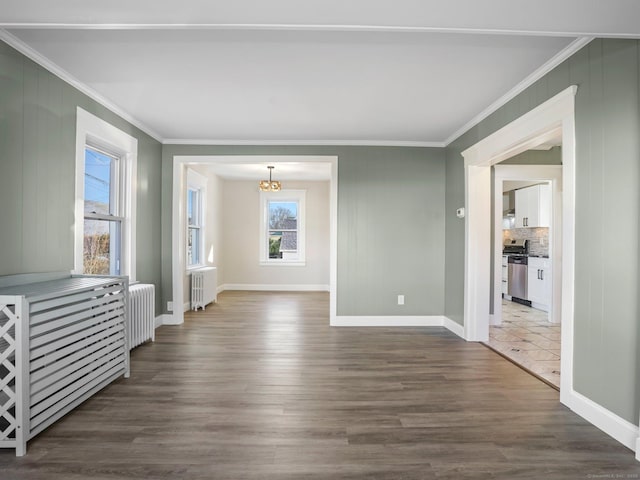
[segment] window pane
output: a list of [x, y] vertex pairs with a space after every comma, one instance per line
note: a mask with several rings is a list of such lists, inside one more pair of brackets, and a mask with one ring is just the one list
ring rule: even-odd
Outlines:
[[87, 147], [85, 151], [84, 195], [85, 201], [85, 205], [84, 209], [85, 213], [116, 214], [111, 190], [112, 184], [112, 173], [115, 167], [115, 159], [107, 155]]
[[269, 231], [269, 258], [272, 259], [279, 259], [277, 258], [292, 260], [298, 259], [298, 244], [297, 246], [298, 234], [296, 231]]
[[200, 264], [200, 228], [188, 228], [187, 249], [187, 265], [196, 265]]
[[290, 229], [294, 230], [297, 229], [297, 202], [269, 202], [269, 228], [274, 229]]
[[198, 212], [198, 201], [199, 193], [197, 190], [193, 190], [189, 189], [187, 196], [187, 217], [188, 225], [199, 225]]
[[282, 232], [269, 232], [269, 259], [277, 259], [282, 258], [281, 245], [282, 236]]
[[112, 221], [89, 219], [85, 218], [84, 225], [83, 269], [85, 274], [108, 275], [120, 275], [120, 221]]

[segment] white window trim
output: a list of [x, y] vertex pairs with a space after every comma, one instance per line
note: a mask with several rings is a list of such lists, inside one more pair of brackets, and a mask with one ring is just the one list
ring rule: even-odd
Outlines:
[[[206, 266], [205, 257], [206, 218], [207, 177], [191, 169], [187, 169], [187, 181], [185, 191], [185, 253], [185, 266], [187, 272]], [[189, 189], [200, 191], [199, 198], [200, 234], [199, 263], [192, 265], [187, 264], [188, 233], [189, 227], [186, 213], [187, 203], [186, 199]]]
[[[306, 266], [306, 230], [305, 226], [306, 208], [306, 190], [282, 190], [278, 192], [260, 192], [260, 211], [259, 264], [262, 266]], [[268, 200], [287, 201], [294, 201], [298, 203], [298, 247], [299, 257], [297, 260], [275, 259], [268, 259], [268, 244], [267, 240], [268, 222]]]
[[76, 139], [76, 161], [74, 265], [73, 274], [83, 274], [84, 195], [85, 148], [87, 144], [102, 148], [121, 156], [121, 177], [124, 181], [123, 190], [125, 198], [122, 212], [125, 218], [122, 222], [121, 266], [121, 275], [128, 275], [130, 283], [136, 282], [136, 199], [138, 143], [137, 139], [81, 108], [77, 106]]

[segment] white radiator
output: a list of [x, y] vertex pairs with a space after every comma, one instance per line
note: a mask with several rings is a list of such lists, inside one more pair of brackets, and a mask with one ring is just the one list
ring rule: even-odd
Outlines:
[[204, 311], [206, 305], [217, 300], [217, 269], [214, 267], [207, 267], [191, 271], [191, 306], [192, 310], [196, 310], [201, 307]]
[[129, 331], [129, 348], [131, 349], [149, 340], [155, 341], [155, 288], [153, 284], [136, 284], [129, 287], [130, 314]]

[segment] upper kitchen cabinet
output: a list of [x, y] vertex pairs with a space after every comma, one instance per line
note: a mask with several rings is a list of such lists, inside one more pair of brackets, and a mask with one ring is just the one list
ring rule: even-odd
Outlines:
[[516, 190], [515, 195], [515, 208], [516, 228], [531, 227], [549, 227], [551, 216], [551, 193], [549, 184], [541, 184]]

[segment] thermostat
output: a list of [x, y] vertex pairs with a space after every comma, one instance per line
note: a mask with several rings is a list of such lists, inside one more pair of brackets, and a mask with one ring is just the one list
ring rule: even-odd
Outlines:
[[463, 207], [457, 209], [456, 214], [458, 218], [464, 218], [465, 216], [465, 208]]

